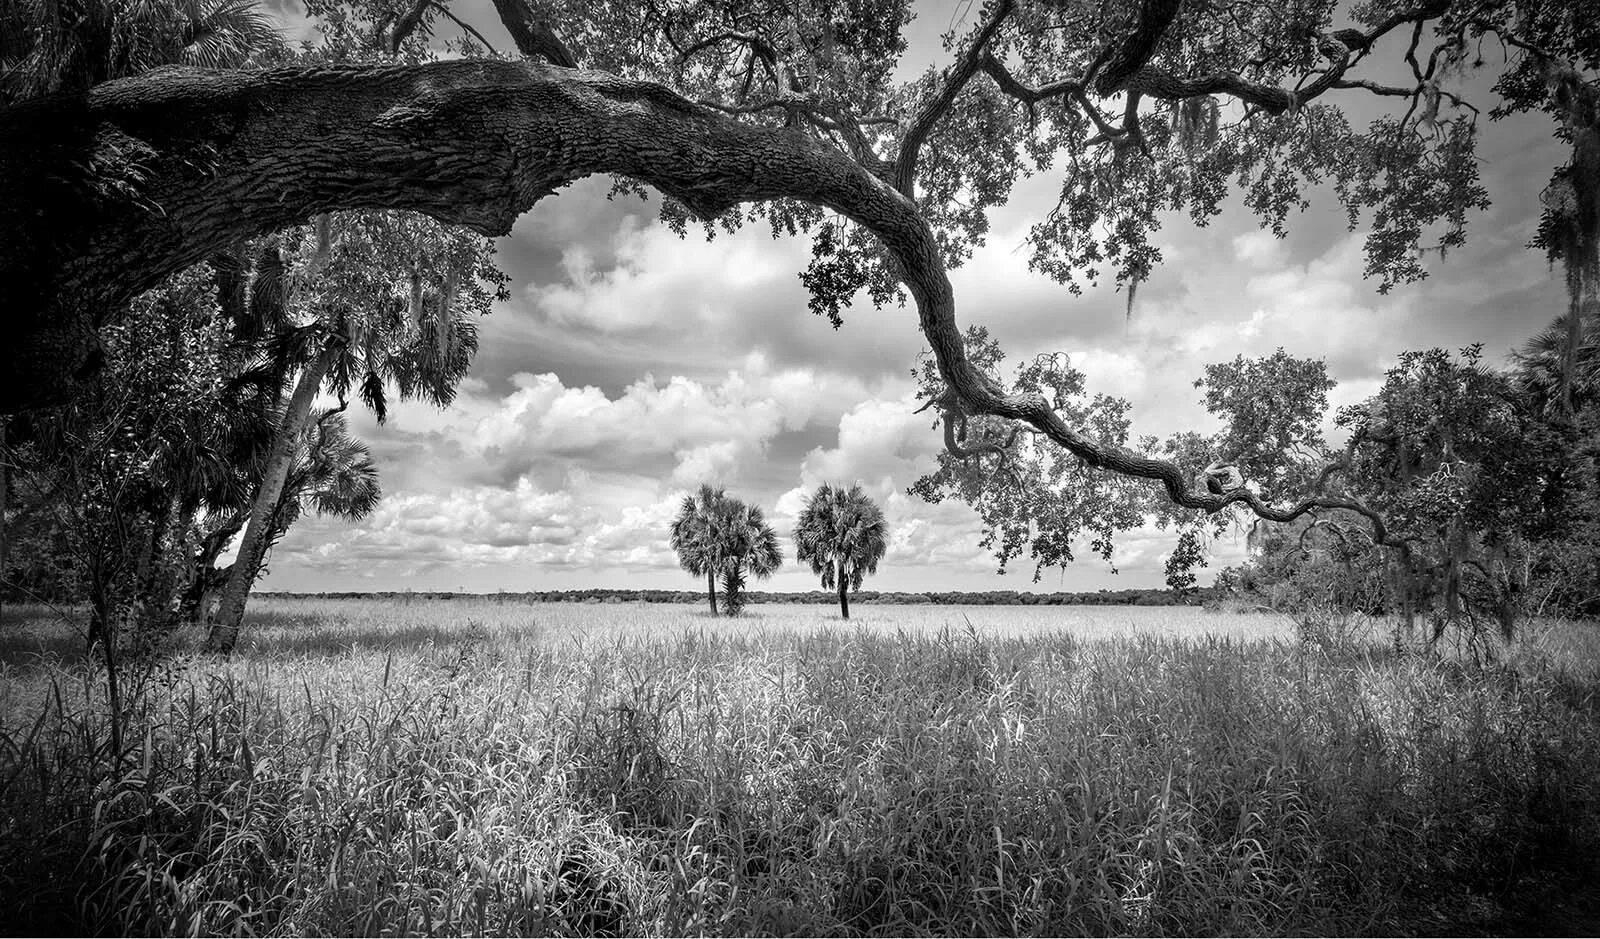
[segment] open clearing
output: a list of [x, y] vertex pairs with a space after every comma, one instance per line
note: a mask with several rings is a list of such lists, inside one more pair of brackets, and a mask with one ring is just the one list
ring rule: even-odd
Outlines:
[[848, 625], [829, 607], [758, 605], [738, 620], [714, 619], [698, 606], [507, 603], [492, 598], [440, 601], [265, 600], [256, 605], [238, 654], [227, 660], [178, 656], [151, 671], [125, 729], [129, 751], [117, 762], [104, 749], [103, 705], [82, 680], [74, 633], [40, 610], [7, 610], [4, 640], [0, 895], [12, 930], [304, 934], [1243, 934], [1500, 931], [1583, 927], [1546, 916], [1595, 860], [1600, 840], [1600, 640], [1593, 625], [1539, 624], [1514, 648], [1457, 643], [1439, 655], [1397, 654], [1385, 637], [1324, 622], [1307, 631], [1285, 618], [1154, 607], [855, 607]]

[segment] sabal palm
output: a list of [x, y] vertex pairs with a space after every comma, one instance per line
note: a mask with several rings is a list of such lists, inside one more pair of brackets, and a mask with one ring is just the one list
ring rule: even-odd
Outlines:
[[1543, 407], [1551, 410], [1563, 406], [1563, 394], [1573, 410], [1580, 410], [1600, 400], [1600, 304], [1588, 303], [1583, 306], [1579, 344], [1570, 349], [1572, 337], [1568, 313], [1557, 317], [1545, 329], [1528, 340], [1516, 354], [1518, 384]]
[[352, 435], [343, 416], [335, 412], [327, 412], [313, 422], [303, 435], [301, 445], [289, 475], [276, 517], [274, 542], [282, 535], [295, 520], [307, 511], [354, 521], [364, 518], [377, 507], [382, 495], [378, 470], [367, 445]]
[[722, 488], [704, 484], [695, 492], [685, 496], [671, 526], [670, 541], [682, 568], [692, 576], [706, 576], [711, 613], [717, 615], [716, 579], [722, 563], [722, 525], [728, 514], [726, 504], [729, 500]]
[[272, 18], [253, 0], [0, 0], [0, 103], [14, 102], [57, 91], [80, 91], [109, 80], [131, 76], [162, 65], [180, 64], [211, 68], [238, 68], [261, 56], [271, 57], [285, 47]]
[[743, 592], [748, 574], [760, 579], [768, 579], [782, 565], [782, 554], [777, 534], [766, 522], [760, 509], [732, 499], [726, 501], [720, 526], [722, 542], [722, 574], [725, 598], [725, 611], [731, 616], [740, 612], [744, 604]]
[[874, 573], [887, 548], [887, 526], [881, 510], [856, 484], [849, 489], [824, 483], [808, 498], [799, 516], [794, 533], [797, 549], [797, 560], [809, 562], [812, 572], [819, 575], [824, 589], [837, 588], [842, 617], [848, 619], [848, 590], [858, 590], [866, 576]]
[[[486, 312], [495, 300], [506, 299], [505, 278], [492, 263], [492, 245], [483, 237], [420, 216], [375, 212], [352, 212], [323, 218], [284, 237], [282, 250], [273, 245], [257, 262], [254, 283], [245, 292], [252, 297], [250, 321], [268, 332], [266, 345], [273, 350], [263, 396], [282, 415], [239, 550], [239, 558], [222, 597], [208, 644], [219, 651], [229, 651], [236, 641], [248, 594], [271, 538], [273, 513], [284, 490], [298, 438], [309, 422], [312, 400], [324, 389], [344, 400], [357, 395], [384, 421], [390, 386], [403, 398], [418, 398], [440, 406], [450, 403], [478, 345], [472, 316]], [[276, 407], [291, 386], [286, 402]]]

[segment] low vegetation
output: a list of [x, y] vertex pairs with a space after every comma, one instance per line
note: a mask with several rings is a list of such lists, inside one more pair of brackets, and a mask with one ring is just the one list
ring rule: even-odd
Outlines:
[[862, 607], [847, 630], [825, 608], [771, 607], [728, 621], [685, 607], [306, 601], [266, 600], [231, 659], [168, 656], [146, 670], [125, 729], [126, 753], [107, 752], [106, 711], [71, 631], [39, 609], [8, 607], [0, 662], [0, 921], [13, 933], [212, 934], [1348, 934], [1491, 929], [1556, 894], [1600, 859], [1600, 635], [1591, 624], [1534, 624], [1514, 646], [1463, 644], [1426, 654], [1395, 653], [1384, 630], [1341, 619], [1288, 620], [1168, 609]]

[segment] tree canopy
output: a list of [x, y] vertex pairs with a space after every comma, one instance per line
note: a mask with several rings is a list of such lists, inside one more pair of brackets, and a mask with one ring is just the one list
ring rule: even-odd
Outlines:
[[[1084, 466], [1156, 483], [1172, 507], [1213, 513], [1233, 505], [1282, 522], [1325, 508], [1364, 513], [1380, 543], [1390, 538], [1378, 513], [1342, 494], [1282, 487], [1214, 486], [1172, 452], [1134, 446], [1063, 407], [1068, 368], [1043, 363], [1007, 388], [961, 328], [947, 273], [986, 235], [987, 215], [1026, 173], [1061, 173], [1060, 197], [1032, 229], [1033, 266], [1073, 288], [1106, 272], [1132, 291], [1161, 259], [1151, 235], [1174, 210], [1203, 225], [1235, 189], [1266, 226], [1281, 234], [1313, 185], [1329, 185], [1366, 238], [1367, 269], [1380, 289], [1425, 276], [1426, 250], [1456, 247], [1487, 197], [1477, 180], [1473, 148], [1484, 121], [1514, 111], [1543, 110], [1575, 155], [1553, 175], [1538, 241], [1566, 268], [1574, 299], [1566, 347], [1582, 345], [1580, 307], [1593, 288], [1597, 61], [1600, 25], [1577, 5], [1549, 0], [1435, 0], [1359, 3], [1346, 12], [1324, 0], [1216, 5], [1170, 0], [1086, 4], [1051, 0], [988, 0], [971, 28], [948, 37], [948, 63], [902, 85], [891, 80], [910, 7], [904, 0], [759, 4], [733, 0], [646, 3], [497, 0], [496, 8], [524, 61], [487, 56], [469, 38], [456, 61], [418, 62], [417, 37], [450, 12], [442, 0], [405, 4], [366, 0], [313, 8], [371, 64], [222, 71], [171, 69], [18, 102], [0, 111], [0, 181], [15, 194], [0, 210], [0, 301], [12, 323], [0, 409], [20, 408], [73, 393], [69, 381], [96, 368], [98, 332], [132, 296], [222, 244], [343, 208], [408, 208], [495, 235], [557, 186], [597, 172], [662, 192], [669, 221], [728, 227], [756, 220], [813, 238], [813, 261], [804, 275], [815, 311], [837, 321], [862, 289], [878, 304], [905, 295], [916, 307], [938, 380], [929, 401], [949, 427], [992, 418], [1005, 433], [1024, 432]], [[1472, 101], [1465, 93], [1478, 68], [1494, 71], [1492, 101]], [[1352, 101], [1378, 116], [1352, 119]]]

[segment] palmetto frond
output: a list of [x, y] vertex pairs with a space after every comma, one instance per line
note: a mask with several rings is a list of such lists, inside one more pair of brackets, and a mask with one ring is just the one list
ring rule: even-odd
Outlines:
[[99, 83], [138, 74], [163, 65], [180, 64], [214, 68], [237, 68], [247, 64], [260, 53], [274, 54], [284, 43], [271, 18], [252, 0], [7, 0], [0, 8], [0, 102], [22, 100], [61, 90], [83, 90]]
[[731, 499], [721, 522], [724, 565], [741, 569], [760, 579], [769, 578], [782, 565], [782, 555], [777, 534], [765, 521], [761, 509]]
[[271, 18], [260, 8], [256, 0], [185, 0], [181, 5], [187, 19], [180, 31], [179, 61], [184, 64], [209, 68], [238, 68], [259, 52], [273, 49], [282, 44], [282, 37]]
[[322, 515], [359, 520], [375, 509], [382, 496], [378, 470], [367, 445], [350, 434], [347, 423], [341, 414], [330, 410], [315, 418], [304, 433], [280, 503], [280, 525], [285, 528], [302, 506]]
[[[1544, 407], [1553, 407], [1560, 397], [1564, 370], [1567, 366], [1572, 336], [1568, 313], [1554, 319], [1546, 328], [1529, 339], [1514, 356], [1517, 364], [1516, 379], [1523, 390], [1531, 395]], [[1579, 407], [1600, 400], [1600, 304], [1588, 303], [1583, 306], [1579, 344], [1571, 358], [1571, 390], [1574, 404]]]

